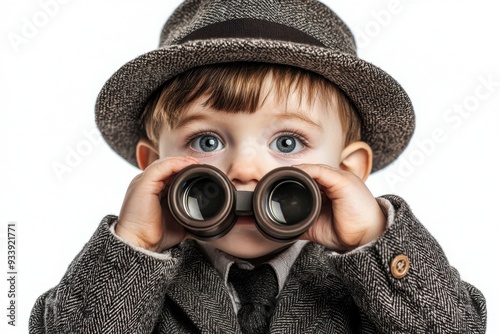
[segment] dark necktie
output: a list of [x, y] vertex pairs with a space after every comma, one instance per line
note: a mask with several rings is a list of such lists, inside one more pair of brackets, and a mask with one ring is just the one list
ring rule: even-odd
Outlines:
[[268, 264], [264, 264], [252, 270], [239, 269], [236, 265], [232, 265], [229, 273], [228, 280], [233, 286], [240, 300], [241, 307], [237, 315], [239, 324], [244, 334], [263, 334], [268, 332], [270, 319], [274, 311], [278, 289], [278, 284], [273, 268]]

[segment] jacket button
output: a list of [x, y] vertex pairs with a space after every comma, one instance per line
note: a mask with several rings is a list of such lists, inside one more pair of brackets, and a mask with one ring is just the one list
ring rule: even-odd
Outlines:
[[397, 256], [392, 260], [391, 265], [391, 273], [394, 278], [399, 279], [400, 279], [406, 276], [409, 270], [410, 264], [408, 257], [402, 254]]

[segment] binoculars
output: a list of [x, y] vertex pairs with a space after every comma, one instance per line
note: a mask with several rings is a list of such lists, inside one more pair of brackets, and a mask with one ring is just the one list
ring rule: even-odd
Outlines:
[[259, 181], [254, 191], [238, 191], [224, 173], [212, 165], [192, 165], [185, 168], [174, 177], [168, 192], [168, 204], [171, 215], [180, 224], [193, 236], [202, 240], [209, 240], [221, 237], [229, 232], [240, 216], [253, 216], [258, 228], [263, 235], [272, 240], [286, 242], [297, 238], [306, 231], [318, 218], [321, 206], [321, 196], [319, 188], [315, 181], [306, 173], [296, 168], [290, 167], [280, 167], [269, 172]]

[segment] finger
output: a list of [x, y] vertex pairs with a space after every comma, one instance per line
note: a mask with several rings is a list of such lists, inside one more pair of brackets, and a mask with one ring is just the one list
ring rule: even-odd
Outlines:
[[179, 172], [183, 169], [190, 165], [197, 164], [198, 162], [197, 160], [191, 157], [168, 157], [170, 158], [156, 160], [147, 167], [142, 174], [138, 181], [139, 182], [147, 185], [151, 185], [155, 190], [154, 192], [158, 194], [162, 191], [165, 186], [165, 182], [174, 174]]
[[340, 190], [347, 186], [348, 184], [349, 173], [343, 170], [326, 165], [318, 164], [301, 164], [299, 165], [291, 166], [302, 170], [305, 172], [318, 183], [327, 196], [331, 199], [336, 198], [335, 194]]
[[197, 163], [196, 159], [189, 157], [167, 157], [169, 158], [160, 159], [155, 161], [148, 166], [144, 171], [144, 177], [149, 181], [158, 181], [163, 180], [173, 174], [178, 172], [184, 168], [190, 165]]

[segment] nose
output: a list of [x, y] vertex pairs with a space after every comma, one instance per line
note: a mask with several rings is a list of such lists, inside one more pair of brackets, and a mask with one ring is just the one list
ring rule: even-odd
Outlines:
[[238, 190], [253, 191], [255, 188], [258, 182], [266, 172], [265, 167], [265, 162], [263, 158], [259, 158], [259, 155], [257, 149], [253, 149], [249, 147], [241, 147], [232, 154], [229, 158], [230, 160], [228, 164], [227, 175], [228, 177]]

